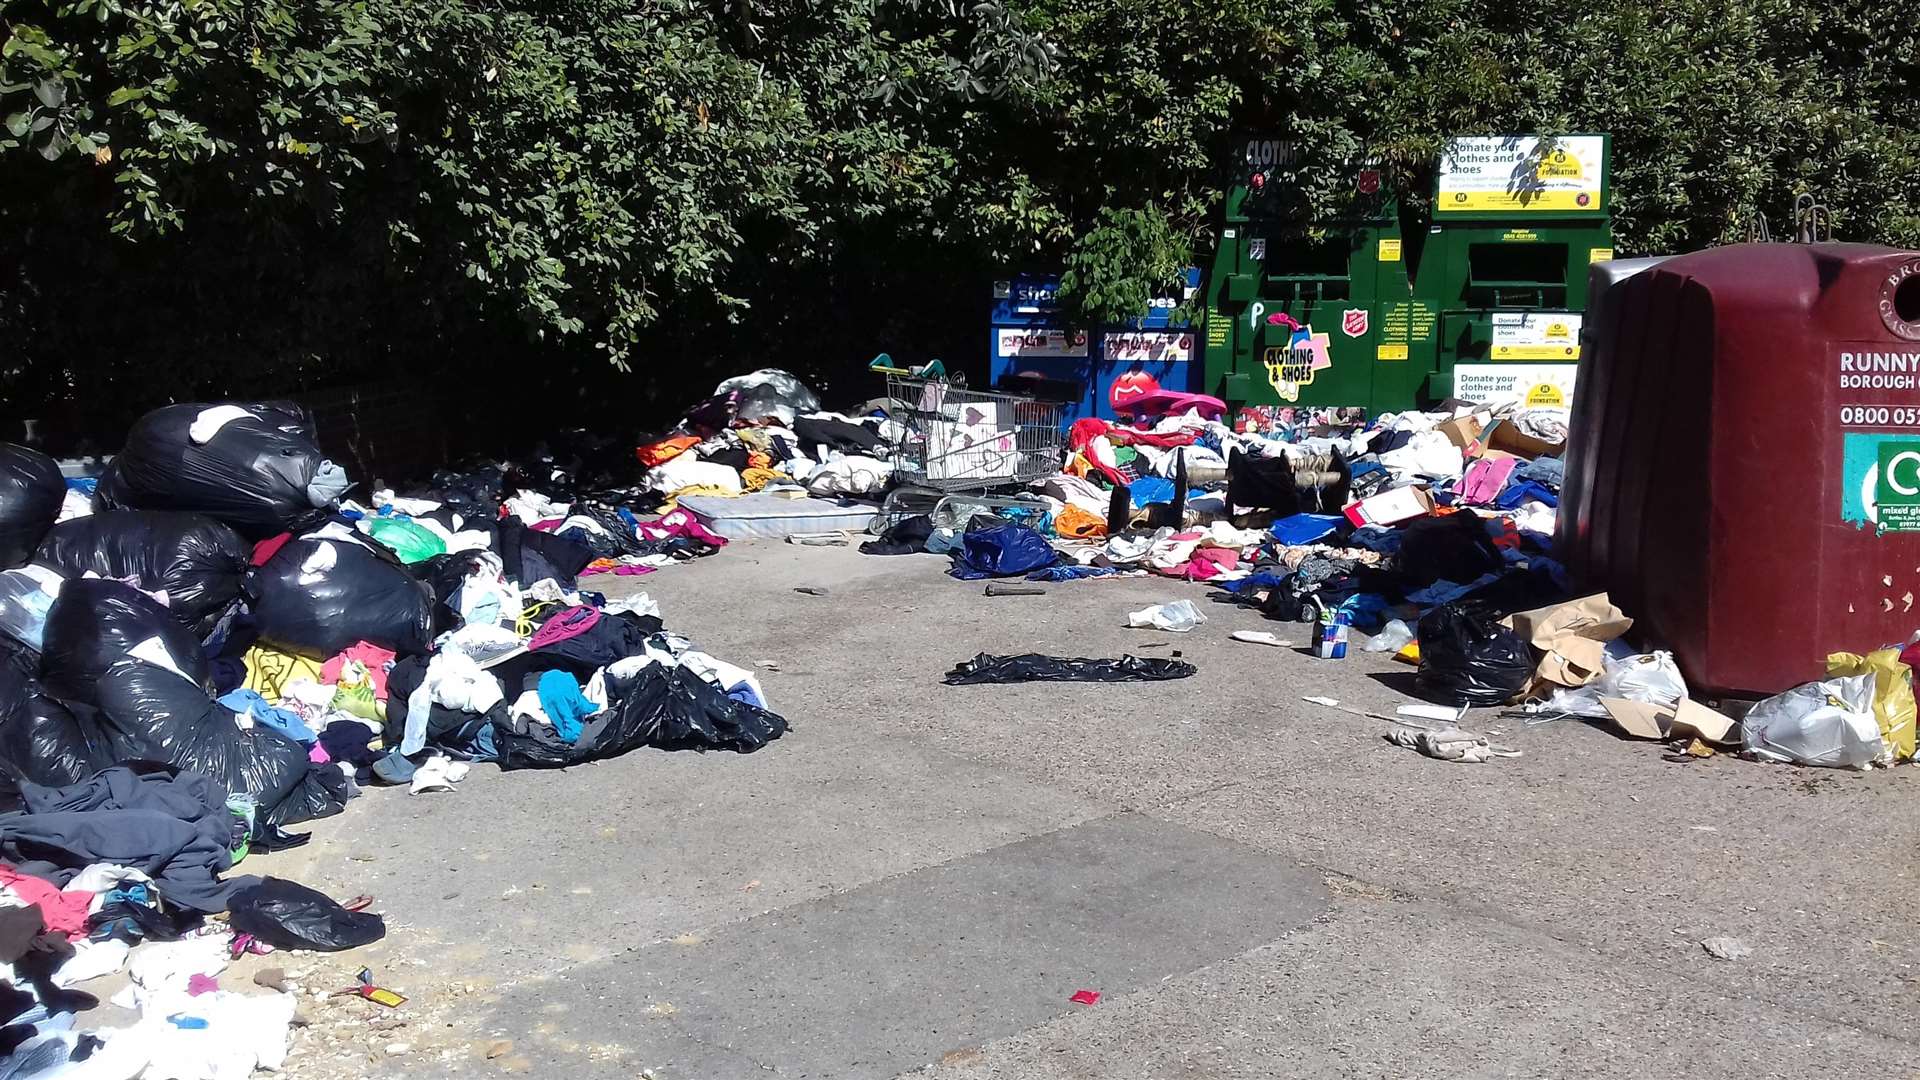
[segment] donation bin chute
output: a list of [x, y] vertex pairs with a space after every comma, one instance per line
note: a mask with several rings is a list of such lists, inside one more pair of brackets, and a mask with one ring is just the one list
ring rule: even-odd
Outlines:
[[1774, 694], [1821, 674], [1826, 654], [1906, 641], [1920, 625], [1920, 252], [1851, 244], [1746, 244], [1676, 256], [1616, 284], [1598, 311], [1606, 377], [1580, 377], [1567, 473], [1587, 486], [1562, 509], [1562, 550], [1582, 589], [1606, 589], [1652, 643], [1673, 650], [1690, 685], [1706, 692]]

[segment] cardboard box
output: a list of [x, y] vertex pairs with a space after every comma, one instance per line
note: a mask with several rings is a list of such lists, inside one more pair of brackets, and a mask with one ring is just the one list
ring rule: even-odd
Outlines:
[[1509, 421], [1499, 421], [1485, 433], [1485, 445], [1490, 449], [1506, 451], [1529, 460], [1543, 456], [1557, 456], [1563, 453], [1565, 442], [1550, 443], [1525, 434]]
[[1602, 698], [1601, 702], [1620, 731], [1631, 737], [1663, 740], [1675, 738], [1696, 737], [1710, 743], [1725, 743], [1735, 724], [1731, 718], [1688, 699], [1681, 699], [1673, 707], [1615, 698]]
[[1435, 429], [1447, 437], [1452, 444], [1469, 453], [1481, 437], [1484, 430], [1483, 422], [1479, 417], [1471, 414], [1450, 420]]
[[1578, 687], [1596, 680], [1603, 671], [1605, 646], [1631, 628], [1633, 621], [1612, 604], [1607, 594], [1602, 593], [1530, 611], [1513, 613], [1502, 624], [1516, 631], [1543, 655], [1537, 669], [1537, 677], [1560, 686]]
[[1389, 490], [1349, 504], [1342, 509], [1348, 520], [1357, 528], [1373, 525], [1390, 525], [1431, 513], [1435, 505], [1427, 487], [1417, 485]]

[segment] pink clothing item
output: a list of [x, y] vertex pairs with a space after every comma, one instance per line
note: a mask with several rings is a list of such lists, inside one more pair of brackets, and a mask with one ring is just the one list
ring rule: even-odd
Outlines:
[[639, 523], [638, 530], [640, 537], [647, 540], [662, 540], [678, 536], [686, 536], [717, 547], [726, 546], [727, 540], [707, 528], [696, 516], [685, 510], [676, 510], [654, 521]]
[[187, 986], [187, 994], [191, 997], [196, 997], [208, 993], [217, 992], [219, 988], [217, 979], [203, 973], [190, 974]]
[[1517, 458], [1481, 458], [1469, 466], [1455, 490], [1460, 501], [1471, 505], [1481, 505], [1489, 503], [1496, 499], [1507, 484], [1518, 463]]
[[384, 701], [388, 698], [387, 678], [389, 669], [396, 658], [396, 653], [363, 641], [344, 650], [324, 663], [321, 670], [322, 681], [329, 685], [338, 684], [342, 669], [348, 661], [358, 661], [366, 666], [376, 699]]
[[66, 934], [71, 940], [85, 935], [88, 911], [95, 894], [84, 890], [63, 891], [44, 879], [20, 873], [11, 866], [0, 864], [0, 884], [26, 905], [39, 905], [47, 931]]
[[322, 745], [317, 743], [309, 751], [309, 763], [325, 765], [331, 763], [332, 759]]
[[622, 565], [613, 569], [613, 573], [619, 576], [634, 576], [648, 574], [655, 571], [656, 567], [636, 565]]
[[533, 633], [527, 644], [528, 651], [536, 651], [546, 646], [566, 640], [584, 633], [598, 622], [602, 614], [599, 609], [585, 606], [574, 606], [566, 609], [550, 617]]

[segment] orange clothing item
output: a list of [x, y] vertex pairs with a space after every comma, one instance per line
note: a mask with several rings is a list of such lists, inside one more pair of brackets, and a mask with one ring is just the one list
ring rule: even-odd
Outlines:
[[1055, 516], [1054, 527], [1058, 536], [1070, 539], [1088, 539], [1106, 537], [1108, 527], [1103, 519], [1077, 506], [1068, 505]]
[[654, 468], [669, 461], [697, 445], [701, 440], [691, 436], [682, 436], [663, 440], [659, 442], [637, 448], [636, 455], [641, 464], [649, 468]]

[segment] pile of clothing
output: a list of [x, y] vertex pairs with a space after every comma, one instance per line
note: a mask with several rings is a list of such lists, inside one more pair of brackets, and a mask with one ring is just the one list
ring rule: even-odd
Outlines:
[[957, 578], [1011, 577], [1047, 582], [1124, 575], [1155, 575], [1212, 583], [1277, 619], [1308, 621], [1328, 611], [1367, 631], [1449, 601], [1484, 602], [1505, 611], [1525, 610], [1564, 597], [1565, 574], [1552, 557], [1565, 430], [1564, 410], [1491, 410], [1459, 402], [1444, 408], [1369, 419], [1348, 410], [1246, 409], [1232, 425], [1191, 412], [1124, 424], [1085, 418], [1071, 426], [1063, 468], [1017, 500], [949, 501], [938, 520], [929, 516], [901, 519], [862, 549], [875, 555], [928, 551], [948, 555]]
[[644, 486], [666, 498], [700, 495], [730, 497], [759, 492], [820, 497], [874, 497], [886, 492], [893, 477], [889, 448], [899, 439], [899, 425], [880, 417], [855, 417], [823, 410], [817, 394], [792, 374], [776, 369], [766, 369], [720, 382], [713, 396], [692, 407], [675, 430], [636, 448], [637, 459], [646, 469]]
[[583, 492], [561, 475], [550, 476], [546, 491], [528, 485], [535, 480], [501, 464], [484, 464], [462, 472], [446, 470], [434, 474], [430, 482], [400, 492], [385, 488], [373, 492], [366, 505], [350, 501], [340, 504], [339, 517], [391, 550], [409, 567], [435, 563], [436, 557], [491, 550], [516, 568], [525, 563], [528, 582], [550, 577], [561, 580], [598, 574], [642, 575], [672, 564], [710, 556], [728, 543], [691, 514], [671, 507], [670, 501], [647, 489], [598, 487]]
[[[292, 997], [227, 995], [210, 987], [228, 948], [349, 948], [380, 936], [379, 920], [290, 883], [225, 875], [250, 853], [303, 842], [283, 827], [338, 812], [366, 786], [404, 786], [416, 793], [453, 790], [476, 761], [514, 768], [566, 766], [645, 748], [754, 751], [787, 731], [753, 676], [669, 632], [645, 595], [613, 604], [580, 584], [594, 570], [633, 573], [713, 552], [726, 542], [683, 511], [642, 519], [626, 503], [578, 497], [564, 504], [510, 483], [505, 470], [442, 474], [403, 495], [382, 490], [365, 505], [342, 501], [350, 482], [318, 449], [310, 417], [289, 404], [173, 405], [142, 418], [104, 476], [70, 483], [50, 459], [24, 448], [0, 445], [0, 917], [18, 994], [0, 997], [18, 1037], [10, 1075], [50, 1075], [81, 1059], [129, 1064], [115, 1075], [242, 1076], [283, 1059]], [[71, 1015], [91, 1001], [65, 987], [131, 962], [142, 1023], [117, 1034], [76, 1035]], [[140, 942], [188, 949], [190, 958], [141, 963]], [[326, 942], [299, 935], [325, 926]]]
[[[292, 948], [338, 951], [370, 944], [386, 932], [382, 917], [281, 879], [223, 875], [250, 850], [305, 840], [258, 826], [251, 802], [198, 773], [145, 763], [104, 769], [83, 782], [56, 788], [18, 781], [0, 782], [0, 965], [0, 1058], [9, 1076], [165, 1076], [222, 1080], [247, 1076], [257, 1068], [278, 1069], [286, 1057], [297, 986], [272, 993], [224, 991], [217, 978], [232, 957]], [[99, 1003], [79, 985], [125, 969], [130, 983], [113, 1002], [140, 1015], [131, 1026], [78, 1031], [75, 1016]]]

